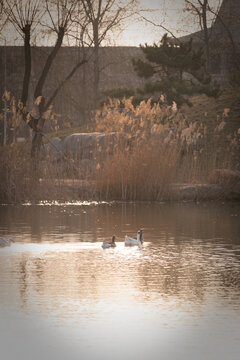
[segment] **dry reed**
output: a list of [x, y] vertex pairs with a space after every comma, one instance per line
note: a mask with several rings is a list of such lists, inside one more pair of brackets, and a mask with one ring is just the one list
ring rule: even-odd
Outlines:
[[[117, 147], [113, 155], [102, 162], [102, 166], [98, 173], [98, 190], [102, 198], [129, 200], [157, 200], [169, 198], [171, 194], [171, 184], [176, 183], [189, 183], [206, 182], [211, 171], [216, 168], [239, 169], [239, 160], [238, 156], [239, 146], [239, 134], [226, 135], [224, 131], [228, 110], [226, 109], [221, 118], [217, 119], [216, 127], [211, 131], [206, 124], [187, 121], [177, 108], [175, 103], [171, 106], [151, 105], [150, 101], [141, 103], [135, 109], [130, 99], [123, 99], [123, 108], [119, 108], [121, 102], [109, 100], [109, 105], [105, 105], [102, 111], [98, 111], [96, 121], [98, 131], [109, 132], [115, 131], [129, 134], [131, 147]], [[225, 150], [227, 145], [228, 151]]]
[[[49, 152], [41, 159], [38, 171], [38, 180], [34, 180], [32, 162], [30, 155], [30, 144], [13, 144], [0, 148], [0, 202], [20, 202], [28, 200], [68, 200], [84, 198], [127, 200], [158, 200], [171, 198], [171, 187], [173, 183], [185, 183], [206, 182], [210, 172], [216, 168], [233, 169], [239, 169], [239, 132], [234, 134], [226, 134], [225, 129], [228, 113], [227, 109], [217, 121], [214, 129], [210, 129], [206, 123], [188, 121], [178, 110], [175, 103], [171, 106], [157, 104], [151, 105], [151, 101], [143, 102], [134, 108], [131, 98], [122, 100], [123, 106], [117, 101], [111, 101], [95, 114], [95, 130], [104, 133], [117, 133], [114, 143], [106, 144], [102, 147], [98, 146], [92, 152], [91, 159], [82, 158], [77, 160], [63, 155], [59, 161], [53, 161]], [[14, 119], [15, 123], [18, 130], [20, 124]]]

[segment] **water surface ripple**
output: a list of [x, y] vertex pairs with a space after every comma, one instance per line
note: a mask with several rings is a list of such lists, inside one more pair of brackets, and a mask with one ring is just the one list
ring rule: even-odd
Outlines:
[[[58, 204], [50, 204], [15, 206], [0, 206], [0, 236], [14, 238], [16, 242], [10, 247], [0, 249], [0, 347], [4, 360], [27, 359], [79, 359], [90, 360], [112, 359], [213, 360], [239, 360], [240, 348], [240, 207], [237, 203], [197, 204], [152, 204], [148, 203], [116, 204], [96, 203]], [[124, 246], [124, 234], [134, 235], [140, 227], [144, 228], [144, 243], [142, 248]], [[117, 239], [117, 248], [103, 250], [100, 243], [105, 239], [110, 239], [114, 233]]]

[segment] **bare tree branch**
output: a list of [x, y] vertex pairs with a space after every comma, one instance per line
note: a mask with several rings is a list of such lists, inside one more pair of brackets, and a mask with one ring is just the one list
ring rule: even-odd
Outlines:
[[109, 0], [82, 0], [83, 7], [90, 24], [91, 28], [85, 34], [94, 47], [94, 106], [96, 107], [98, 98], [99, 88], [100, 75], [99, 56], [99, 48], [101, 44], [106, 38], [109, 32], [116, 29], [126, 18], [133, 15], [136, 11], [136, 1], [134, 0], [125, 1]]
[[157, 27], [159, 27], [161, 28], [165, 31], [169, 33], [178, 43], [182, 43], [181, 42], [172, 32], [173, 31], [171, 31], [167, 28], [161, 24], [157, 24], [143, 16], [141, 16], [142, 19], [147, 22]]
[[83, 59], [75, 65], [71, 71], [66, 77], [65, 79], [61, 81], [59, 85], [55, 90], [51, 96], [46, 104], [45, 108], [44, 106], [44, 111], [46, 111], [53, 102], [59, 92], [63, 87], [72, 77], [78, 69], [88, 61], [87, 59]]

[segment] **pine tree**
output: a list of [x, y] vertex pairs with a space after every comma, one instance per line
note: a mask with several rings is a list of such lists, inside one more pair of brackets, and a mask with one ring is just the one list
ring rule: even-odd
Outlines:
[[[197, 93], [204, 93], [210, 96], [217, 96], [219, 93], [219, 87], [213, 86], [210, 84], [211, 78], [205, 71], [205, 62], [203, 49], [194, 49], [192, 45], [192, 39], [184, 43], [174, 43], [165, 33], [159, 45], [155, 44], [151, 46], [147, 45], [141, 47], [146, 59], [146, 61], [139, 59], [133, 59], [134, 68], [138, 76], [142, 77], [146, 79], [153, 78], [153, 81], [146, 83], [143, 89], [138, 89], [139, 94], [151, 94], [156, 93], [164, 94], [167, 102], [170, 104], [174, 101], [180, 106], [185, 103], [191, 104], [186, 95], [191, 95]], [[182, 75], [185, 73], [190, 75], [187, 79]]]

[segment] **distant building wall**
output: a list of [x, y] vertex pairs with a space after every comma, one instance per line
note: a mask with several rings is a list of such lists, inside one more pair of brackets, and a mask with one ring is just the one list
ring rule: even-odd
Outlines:
[[[240, 70], [240, 0], [223, 0], [217, 17], [211, 29], [208, 29], [209, 33], [210, 51], [210, 66], [209, 70], [213, 79], [222, 82], [227, 82], [229, 78], [229, 74]], [[199, 31], [192, 34], [179, 38], [179, 40], [184, 42], [192, 39], [195, 46], [204, 48], [204, 31]]]
[[[73, 76], [60, 91], [53, 104], [55, 112], [63, 115], [64, 118], [74, 123], [74, 125], [79, 125], [86, 121], [86, 115], [92, 107], [93, 99], [93, 64], [91, 61], [79, 68]], [[143, 80], [137, 76], [134, 71], [131, 58], [143, 56], [140, 48], [134, 47], [104, 47], [100, 49], [100, 65], [101, 71], [99, 87], [101, 91], [108, 88], [124, 86], [136, 88], [143, 84]], [[23, 47], [8, 46], [6, 47], [0, 47], [0, 94], [3, 94], [5, 89], [11, 92], [18, 100], [21, 96], [24, 67], [24, 51]], [[48, 99], [55, 89], [82, 57], [82, 49], [75, 47], [62, 47], [59, 52], [53, 64], [43, 90], [43, 95]], [[29, 90], [29, 100], [28, 105], [30, 110], [33, 104], [33, 95], [35, 87], [51, 48], [47, 47], [32, 47], [32, 61], [31, 80]]]

